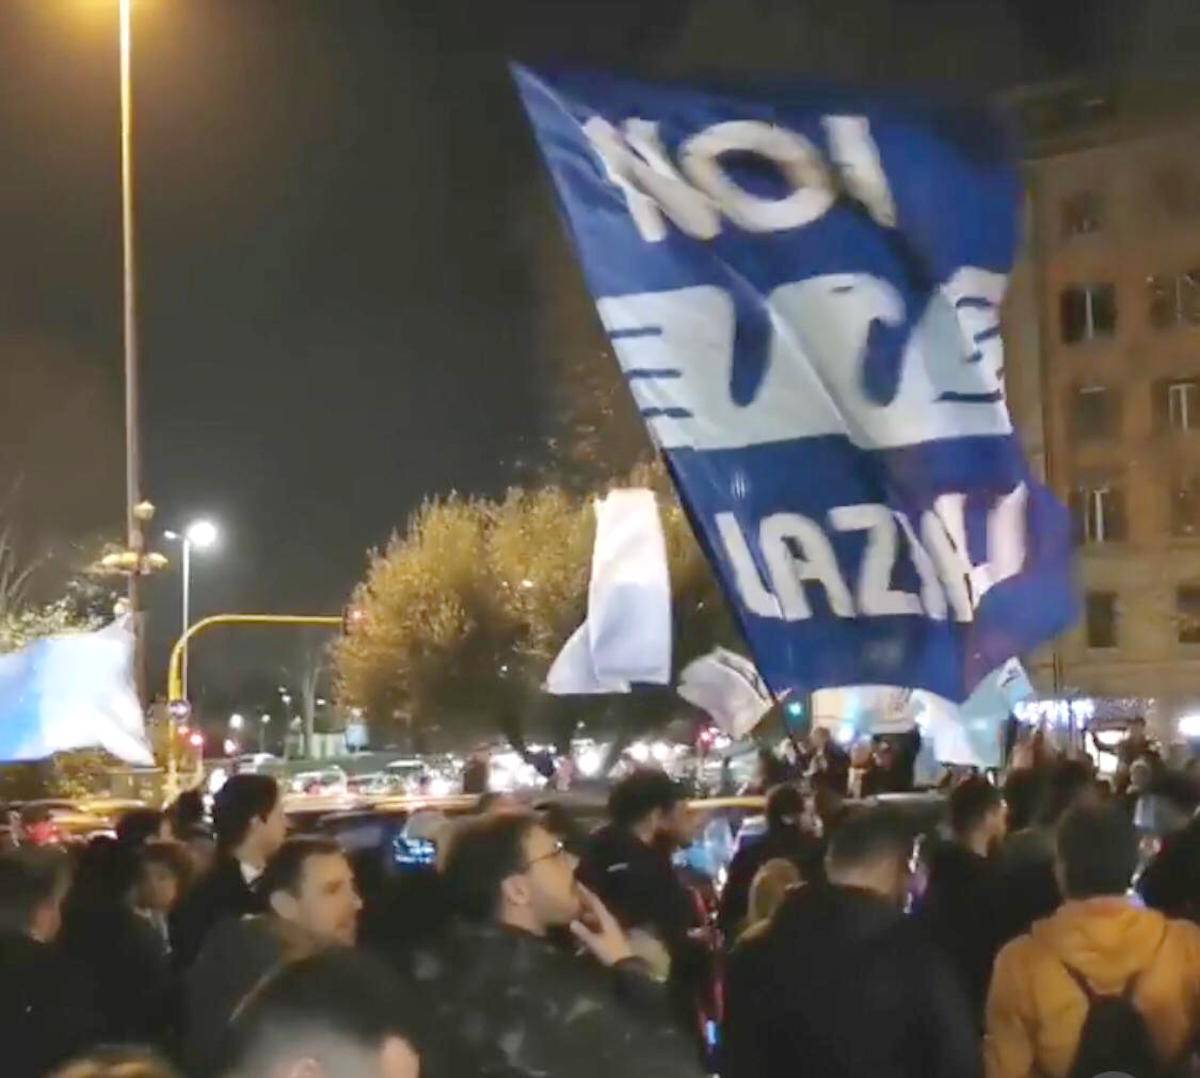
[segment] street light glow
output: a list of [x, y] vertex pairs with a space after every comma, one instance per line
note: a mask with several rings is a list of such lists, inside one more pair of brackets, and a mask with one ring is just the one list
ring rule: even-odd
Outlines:
[[234, 730], [239, 730], [243, 728], [244, 724], [244, 719], [242, 715], [235, 713], [229, 718], [229, 727]]
[[186, 531], [186, 536], [191, 545], [198, 550], [207, 549], [216, 543], [219, 537], [219, 530], [211, 520], [201, 519], [190, 523]]

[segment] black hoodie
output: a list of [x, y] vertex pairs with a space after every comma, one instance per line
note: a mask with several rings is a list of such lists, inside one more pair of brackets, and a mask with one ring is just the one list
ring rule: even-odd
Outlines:
[[870, 892], [832, 886], [804, 887], [794, 890], [765, 934], [734, 949], [728, 972], [723, 1078], [973, 1078], [982, 1072], [979, 1038], [964, 996], [942, 958], [899, 910]]

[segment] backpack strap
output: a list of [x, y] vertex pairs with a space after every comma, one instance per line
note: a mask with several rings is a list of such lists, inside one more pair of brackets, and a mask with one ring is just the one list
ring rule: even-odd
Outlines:
[[[1080, 990], [1085, 996], [1089, 1006], [1095, 1003], [1099, 995], [1094, 991], [1086, 977], [1073, 967], [1065, 962], [1060, 962], [1064, 969]], [[1131, 993], [1136, 978], [1133, 978], [1124, 988], [1123, 995]]]

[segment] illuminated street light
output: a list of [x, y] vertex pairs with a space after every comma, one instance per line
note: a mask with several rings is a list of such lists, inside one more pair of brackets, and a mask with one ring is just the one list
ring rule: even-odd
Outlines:
[[233, 730], [239, 730], [243, 729], [244, 723], [244, 717], [240, 714], [236, 713], [231, 715], [229, 721], [229, 727]]
[[191, 522], [182, 532], [164, 531], [164, 539], [181, 543], [182, 555], [181, 577], [182, 583], [182, 608], [183, 648], [181, 665], [182, 698], [188, 699], [188, 632], [190, 625], [191, 553], [193, 549], [203, 551], [213, 546], [219, 538], [219, 530], [213, 522], [202, 518]]

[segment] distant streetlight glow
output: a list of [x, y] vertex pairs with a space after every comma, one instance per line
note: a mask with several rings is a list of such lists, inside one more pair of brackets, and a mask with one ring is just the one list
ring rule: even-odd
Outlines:
[[191, 745], [196, 748], [201, 748], [204, 743], [204, 739], [203, 735], [197, 732], [192, 734], [189, 739]]
[[187, 527], [186, 536], [193, 547], [199, 550], [207, 549], [215, 544], [219, 537], [219, 531], [217, 527], [211, 520], [201, 519], [193, 522]]
[[244, 717], [240, 714], [236, 713], [231, 715], [229, 721], [229, 727], [233, 730], [241, 730], [244, 725]]

